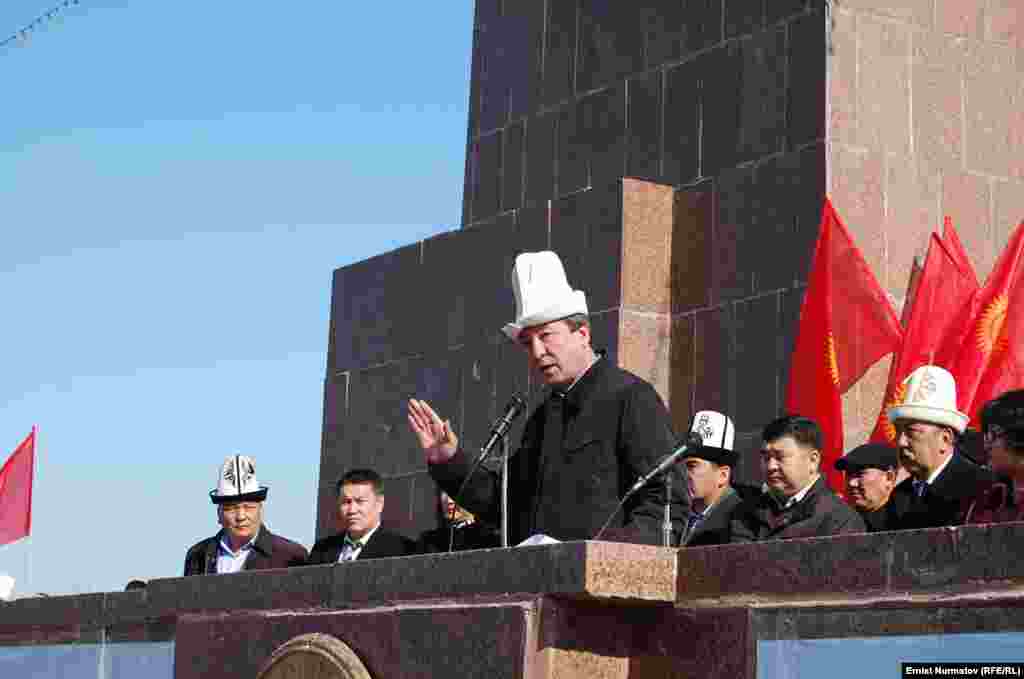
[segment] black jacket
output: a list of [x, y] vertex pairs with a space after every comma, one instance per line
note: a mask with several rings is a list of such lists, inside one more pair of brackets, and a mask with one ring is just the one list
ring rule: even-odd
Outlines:
[[859, 512], [869, 532], [880, 532], [898, 530], [901, 518], [908, 510], [913, 500], [913, 495], [910, 489], [904, 482], [895, 487], [885, 505], [877, 510], [870, 512]]
[[[515, 544], [538, 532], [560, 540], [591, 540], [606, 520], [616, 511], [611, 527], [602, 538], [660, 545], [664, 495], [664, 485], [656, 479], [635, 494], [620, 511], [615, 508], [630, 486], [674, 448], [676, 441], [667, 410], [652, 385], [601, 357], [564, 396], [563, 435], [559, 452], [542, 460], [544, 434], [548, 412], [544, 403], [533, 412], [525, 426], [520, 447], [509, 463], [509, 522], [510, 544]], [[461, 497], [461, 504], [487, 523], [500, 524], [500, 477], [493, 469], [475, 472]], [[473, 456], [460, 449], [449, 463], [429, 466], [431, 475], [445, 491], [454, 497], [470, 470]], [[687, 507], [685, 483], [675, 480], [672, 513], [674, 534], [678, 536]]]
[[[264, 525], [260, 530], [252, 549], [243, 566], [245, 571], [278, 568], [285, 568], [304, 565], [307, 557], [306, 549], [302, 545], [274, 534]], [[217, 550], [223, 530], [215, 535], [199, 542], [188, 550], [185, 560], [184, 571], [185, 576], [216, 573]]]
[[728, 494], [724, 496], [713, 506], [705, 519], [698, 524], [690, 535], [684, 536], [681, 545], [686, 547], [725, 544], [731, 542], [731, 520], [736, 509], [742, 505], [744, 501], [755, 497], [759, 494], [759, 490], [749, 486], [730, 486]]
[[[415, 543], [411, 540], [401, 535], [379, 527], [373, 534], [368, 542], [360, 551], [357, 560], [364, 560], [380, 558], [405, 556], [417, 553]], [[320, 540], [314, 544], [307, 562], [309, 565], [324, 564], [332, 564], [338, 562], [344, 543], [345, 533], [340, 533]]]
[[417, 551], [421, 553], [433, 553], [448, 552], [451, 541], [453, 551], [494, 548], [500, 547], [500, 535], [499, 531], [480, 522], [473, 523], [457, 526], [451, 531], [448, 526], [442, 526], [422, 533], [417, 543]]
[[757, 497], [745, 502], [733, 513], [731, 542], [747, 542], [776, 539], [806, 538], [851, 533], [865, 533], [866, 528], [859, 514], [837, 496], [825, 483], [824, 476], [820, 476], [811, 487], [803, 499], [787, 509], [783, 509], [778, 499], [770, 492], [762, 492]]
[[997, 479], [992, 472], [971, 462], [958, 453], [954, 453], [947, 466], [927, 489], [923, 497], [917, 497], [913, 489], [913, 480], [909, 477], [896, 488], [911, 498], [908, 505], [894, 523], [894, 529], [911, 529], [958, 525], [963, 524], [973, 500], [984, 495]]

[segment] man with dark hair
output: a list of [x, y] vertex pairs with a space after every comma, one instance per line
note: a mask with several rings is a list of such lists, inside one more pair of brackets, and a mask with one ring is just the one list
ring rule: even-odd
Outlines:
[[985, 404], [980, 413], [983, 440], [991, 469], [999, 479], [977, 499], [966, 522], [975, 524], [1024, 521], [1024, 388], [1007, 392]]
[[338, 498], [337, 509], [339, 522], [342, 528], [340, 533], [317, 541], [311, 551], [308, 563], [312, 565], [410, 555], [416, 553], [415, 544], [409, 539], [381, 527], [380, 522], [384, 504], [384, 481], [377, 472], [369, 469], [355, 469], [346, 473], [336, 484]]
[[738, 488], [732, 484], [732, 472], [739, 458], [734, 448], [735, 428], [731, 419], [721, 413], [713, 411], [700, 411], [694, 415], [690, 431], [700, 440], [701, 445], [693, 447], [681, 463], [686, 472], [688, 488], [691, 501], [691, 512], [680, 540], [680, 546], [698, 546], [730, 543], [730, 529], [732, 514], [754, 490], [745, 486]]
[[210, 492], [210, 498], [217, 508], [217, 518], [223, 529], [215, 535], [199, 542], [187, 551], [183, 575], [218, 574], [234, 573], [239, 571], [289, 567], [304, 565], [307, 555], [304, 546], [274, 534], [263, 524], [263, 505], [269, 489], [257, 483], [253, 459], [243, 455], [232, 455], [225, 460], [219, 471], [217, 488]]
[[905, 381], [906, 397], [902, 403], [889, 409], [888, 418], [895, 425], [901, 463], [911, 475], [898, 489], [912, 495], [910, 506], [896, 521], [895, 528], [908, 529], [958, 525], [964, 523], [975, 498], [985, 493], [995, 479], [994, 475], [970, 461], [957, 451], [957, 439], [967, 428], [968, 416], [957, 409], [956, 385], [953, 376], [942, 367], [927, 365], [915, 369]]
[[851, 450], [836, 461], [835, 468], [845, 473], [847, 500], [861, 516], [870, 532], [878, 532], [895, 529], [899, 518], [909, 507], [912, 498], [908, 493], [896, 490], [899, 473], [898, 450], [885, 444], [868, 443]]
[[[660, 544], [665, 492], [657, 480], [638, 491], [621, 509], [617, 508], [626, 491], [676, 446], [668, 412], [652, 385], [615, 365], [592, 348], [585, 293], [569, 286], [560, 258], [552, 251], [519, 254], [512, 273], [517, 319], [503, 328], [504, 333], [523, 348], [533, 369], [550, 389], [544, 403], [533, 412], [525, 426], [519, 450], [509, 461], [509, 519], [510, 545], [540, 533], [559, 540], [592, 540], [606, 520], [614, 516], [613, 528], [601, 536], [607, 539]], [[455, 496], [466, 483], [460, 502], [486, 522], [500, 523], [501, 497], [499, 474], [484, 468], [469, 475], [476, 455], [461, 448], [448, 420], [442, 420], [425, 401], [409, 401], [408, 423], [424, 451], [431, 475], [445, 491]], [[676, 535], [681, 527], [687, 504], [682, 485], [676, 483], [670, 509]]]
[[865, 526], [861, 518], [827, 486], [820, 472], [822, 433], [816, 422], [806, 417], [786, 415], [768, 424], [763, 431], [760, 463], [765, 482], [765, 490], [757, 497], [745, 503], [736, 510], [731, 526], [732, 542], [746, 542], [775, 539], [818, 537], [836, 534], [865, 532]]

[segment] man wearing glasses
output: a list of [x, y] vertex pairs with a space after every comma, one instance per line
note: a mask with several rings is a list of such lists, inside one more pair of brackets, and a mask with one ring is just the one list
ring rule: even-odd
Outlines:
[[999, 477], [999, 481], [980, 497], [971, 512], [968, 522], [976, 524], [1024, 521], [1024, 388], [1007, 392], [985, 404], [980, 413], [984, 444], [992, 471]]
[[253, 460], [248, 456], [234, 455], [227, 458], [221, 467], [217, 488], [209, 493], [212, 501], [216, 506], [218, 522], [223, 528], [215, 535], [201, 541], [189, 549], [185, 561], [184, 575], [217, 574], [234, 573], [239, 571], [300, 566], [305, 564], [307, 553], [303, 546], [272, 533], [263, 524], [263, 505], [269, 489], [256, 481]]
[[926, 365], [918, 368], [904, 381], [907, 396], [902, 404], [889, 409], [888, 416], [896, 428], [900, 462], [912, 476], [901, 484], [900, 491], [909, 491], [913, 496], [907, 511], [895, 521], [894, 529], [923, 528], [964, 524], [973, 499], [984, 493], [994, 480], [992, 473], [971, 462], [957, 451], [957, 441], [968, 425], [968, 416], [957, 410], [956, 387], [954, 377], [941, 367]]

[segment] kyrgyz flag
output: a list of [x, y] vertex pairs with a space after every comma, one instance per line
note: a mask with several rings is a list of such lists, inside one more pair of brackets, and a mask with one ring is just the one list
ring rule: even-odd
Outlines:
[[8, 459], [0, 470], [0, 545], [10, 543], [30, 534], [31, 524], [31, 504], [34, 460], [35, 428]]
[[[939, 348], [951, 333], [961, 335], [963, 331], [953, 323], [958, 311], [966, 307], [977, 288], [976, 278], [969, 264], [962, 258], [962, 247], [948, 219], [946, 225], [946, 237], [931, 236], [925, 263], [921, 271], [914, 296], [909, 303], [902, 346], [893, 361], [881, 410], [871, 437], [871, 441], [895, 444], [895, 430], [887, 415], [888, 409], [901, 403], [905, 395], [903, 381], [914, 369], [926, 364], [940, 364], [935, 359]], [[961, 253], [955, 254], [947, 244], [949, 234], [953, 235], [953, 249], [960, 247]]]
[[969, 415], [974, 425], [978, 426], [978, 412], [984, 403], [1008, 390], [1024, 388], [1024, 292], [1024, 221], [1015, 230], [980, 295], [979, 310], [961, 354], [963, 359], [954, 375], [957, 379], [958, 399], [961, 410]]
[[842, 489], [842, 475], [834, 469], [834, 462], [844, 452], [841, 402], [840, 395], [856, 382], [870, 366], [882, 357], [898, 348], [902, 339], [902, 331], [894, 310], [830, 202], [826, 197], [818, 241], [816, 245], [792, 358], [785, 405], [787, 411], [815, 419], [822, 428], [825, 440], [822, 452], [822, 471], [834, 489]]

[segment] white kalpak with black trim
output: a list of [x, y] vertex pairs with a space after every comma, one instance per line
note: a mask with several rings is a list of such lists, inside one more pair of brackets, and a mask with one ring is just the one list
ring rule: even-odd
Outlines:
[[254, 460], [248, 456], [238, 454], [227, 457], [221, 466], [218, 478], [217, 488], [209, 492], [213, 504], [222, 504], [230, 502], [261, 502], [265, 500], [268, 492], [268, 487], [259, 485], [255, 475]]
[[699, 411], [694, 416], [691, 424], [690, 431], [698, 436], [702, 442], [702, 446], [688, 453], [688, 457], [695, 457], [707, 460], [722, 465], [735, 466], [738, 456], [734, 449], [735, 426], [729, 417], [716, 411]]
[[568, 282], [563, 265], [557, 254], [551, 251], [523, 253], [517, 256], [512, 273], [512, 282], [516, 305], [516, 320], [504, 326], [502, 330], [511, 340], [516, 340], [524, 329], [562, 319], [572, 315], [588, 313], [585, 292], [578, 290], [573, 290]]

